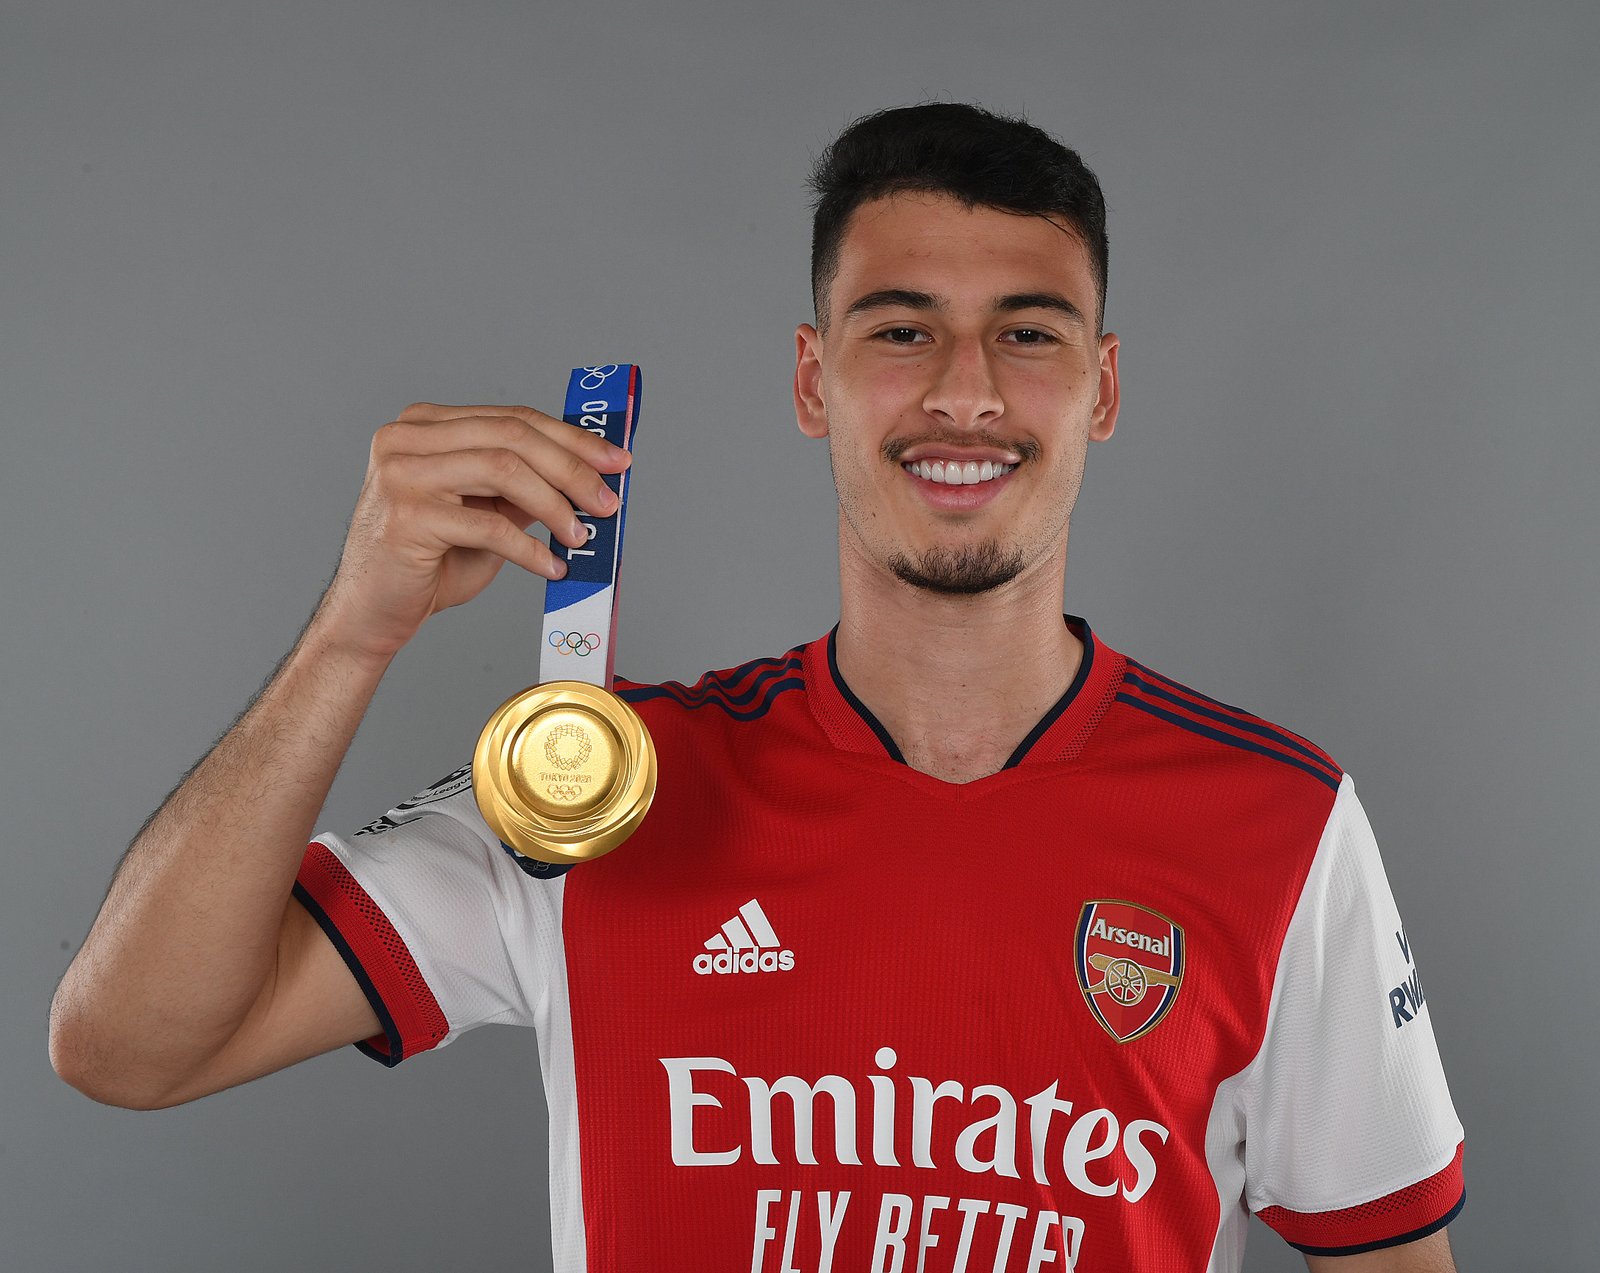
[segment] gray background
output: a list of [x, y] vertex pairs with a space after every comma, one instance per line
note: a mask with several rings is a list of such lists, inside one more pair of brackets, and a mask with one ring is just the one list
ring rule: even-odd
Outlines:
[[[808, 319], [806, 165], [856, 113], [937, 96], [1021, 111], [1081, 150], [1107, 190], [1112, 245], [1108, 326], [1122, 335], [1124, 404], [1115, 440], [1094, 450], [1073, 532], [1067, 602], [1120, 650], [1315, 739], [1356, 775], [1416, 950], [1468, 1146], [1469, 1208], [1451, 1230], [1465, 1269], [1569, 1269], [1588, 1261], [1597, 1155], [1593, 965], [1597, 743], [1596, 254], [1597, 23], [1592, 6], [1168, 6], [842, 4], [453, 4], [6, 5], [0, 35], [0, 486], [6, 844], [0, 904], [0, 1225], [7, 1269], [547, 1268], [543, 1108], [531, 1035], [491, 1030], [388, 1074], [349, 1049], [181, 1110], [142, 1115], [95, 1106], [53, 1078], [45, 1052], [46, 1006], [127, 841], [184, 770], [213, 743], [293, 640], [335, 566], [374, 430], [413, 399], [559, 406], [567, 367], [604, 358], [638, 360], [649, 373], [619, 663], [633, 678], [688, 678], [822, 633], [836, 617], [835, 521], [824, 451], [795, 430], [788, 395], [794, 323]], [[464, 761], [490, 708], [532, 679], [539, 581], [508, 567], [478, 601], [432, 620], [391, 669], [337, 781], [320, 825], [347, 831]], [[1258, 1226], [1251, 1270], [1302, 1268], [1298, 1255]]]

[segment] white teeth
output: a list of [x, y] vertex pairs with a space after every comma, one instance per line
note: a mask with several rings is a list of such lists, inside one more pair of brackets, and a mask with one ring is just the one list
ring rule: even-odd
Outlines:
[[1011, 472], [1017, 466], [986, 461], [948, 462], [936, 460], [921, 460], [902, 465], [906, 471], [938, 484], [961, 485], [984, 482]]

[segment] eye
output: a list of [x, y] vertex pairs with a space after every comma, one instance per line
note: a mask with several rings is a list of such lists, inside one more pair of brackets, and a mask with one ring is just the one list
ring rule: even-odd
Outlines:
[[927, 335], [919, 329], [905, 326], [888, 328], [878, 333], [876, 337], [891, 343], [906, 345], [918, 343], [918, 339]]
[[1041, 329], [1027, 328], [1020, 328], [1007, 332], [1004, 336], [1015, 338], [1014, 343], [1033, 346], [1059, 343], [1057, 338], [1052, 334]]

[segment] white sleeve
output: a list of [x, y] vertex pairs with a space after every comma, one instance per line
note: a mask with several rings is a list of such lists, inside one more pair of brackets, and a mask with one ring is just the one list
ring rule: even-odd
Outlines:
[[1242, 1087], [1247, 1204], [1292, 1244], [1312, 1254], [1349, 1254], [1418, 1239], [1453, 1219], [1464, 1198], [1461, 1171], [1463, 1132], [1450, 1098], [1414, 956], [1390, 890], [1373, 833], [1349, 775], [1344, 775], [1281, 950], [1263, 1043]]
[[544, 989], [543, 980], [561, 940], [561, 867], [540, 878], [538, 866], [512, 856], [484, 823], [472, 795], [470, 766], [452, 773], [348, 836], [320, 831], [307, 848], [294, 891], [334, 943], [361, 984], [383, 1025], [383, 1034], [357, 1046], [390, 1066], [416, 1053], [450, 1043], [466, 1030], [492, 1023], [534, 1025]]

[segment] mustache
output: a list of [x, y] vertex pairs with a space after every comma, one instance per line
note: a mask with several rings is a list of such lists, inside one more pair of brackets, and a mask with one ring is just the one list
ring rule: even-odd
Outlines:
[[1041, 452], [1040, 444], [1032, 439], [1016, 439], [985, 431], [955, 433], [933, 432], [890, 440], [882, 446], [882, 455], [889, 462], [898, 463], [902, 455], [913, 447], [922, 445], [947, 446], [957, 450], [970, 447], [985, 447], [1016, 452], [1024, 462], [1036, 460]]

